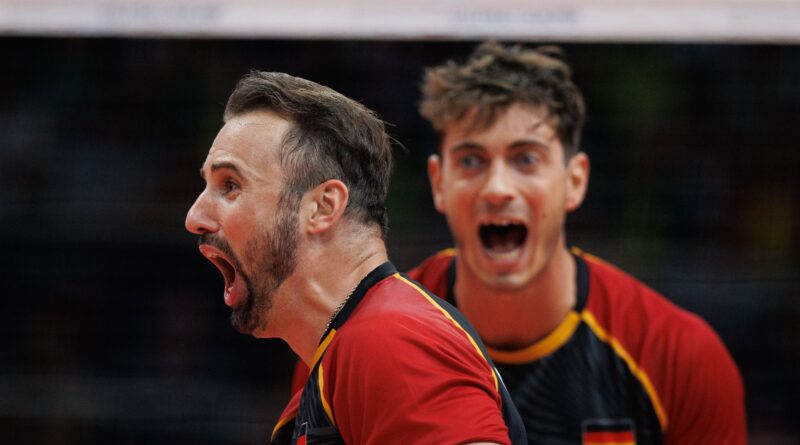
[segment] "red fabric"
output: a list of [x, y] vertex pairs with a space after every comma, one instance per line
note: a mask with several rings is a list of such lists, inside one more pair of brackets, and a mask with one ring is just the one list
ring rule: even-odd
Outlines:
[[604, 328], [615, 337], [649, 377], [666, 411], [668, 422], [664, 444], [710, 443], [719, 444], [746, 444], [746, 427], [743, 384], [737, 367], [717, 334], [700, 317], [679, 308], [651, 289], [613, 266], [589, 256], [583, 256], [590, 268], [590, 291], [587, 308]]
[[583, 441], [584, 445], [611, 443], [617, 444], [626, 443], [635, 444], [635, 439], [632, 431], [619, 432], [608, 432], [604, 431], [602, 432], [584, 432], [583, 437]]
[[299, 407], [301, 392], [297, 391], [290, 400], [276, 423], [276, 426], [272, 434], [273, 438], [278, 431], [286, 428], [293, 429], [294, 418], [296, 417]]
[[322, 358], [324, 377], [323, 394], [331, 405], [335, 424], [346, 443], [371, 444], [398, 443], [430, 444], [481, 442], [509, 443], [507, 427], [502, 417], [501, 399], [496, 389], [490, 366], [469, 341], [465, 332], [457, 328], [439, 309], [409, 284], [390, 276], [372, 288], [337, 333]]
[[[436, 277], [445, 277], [454, 251], [453, 249], [448, 249], [433, 256], [408, 273], [409, 277], [416, 281], [436, 284], [436, 288], [426, 287], [431, 293], [446, 299], [446, 280], [436, 280], [431, 278]], [[308, 367], [302, 360], [298, 359], [293, 374], [291, 381], [291, 394], [295, 394], [298, 391], [302, 390], [308, 378], [310, 371]]]
[[309, 376], [310, 371], [307, 365], [303, 361], [298, 358], [293, 374], [291, 381], [291, 394], [294, 394], [303, 389], [304, 386]]
[[407, 273], [410, 278], [422, 284], [434, 294], [446, 300], [451, 301], [453, 296], [447, 295], [447, 278], [450, 265], [455, 253], [455, 249], [446, 249], [428, 258], [419, 265]]
[[[589, 266], [590, 283], [586, 310], [592, 313], [602, 328], [618, 341], [650, 379], [667, 415], [668, 425], [664, 436], [666, 445], [702, 443], [744, 445], [747, 438], [743, 383], [737, 367], [719, 337], [707, 323], [697, 316], [679, 308], [656, 292], [621, 270], [590, 255], [580, 254]], [[451, 249], [434, 254], [410, 272], [409, 276], [443, 298], [450, 300], [453, 296], [447, 295], [447, 275], [453, 256]]]

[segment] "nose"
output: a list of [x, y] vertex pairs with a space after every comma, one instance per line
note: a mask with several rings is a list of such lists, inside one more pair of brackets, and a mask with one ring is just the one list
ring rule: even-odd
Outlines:
[[201, 235], [207, 233], [216, 233], [219, 229], [218, 224], [213, 216], [212, 208], [205, 196], [205, 192], [202, 192], [187, 213], [185, 223], [185, 228], [190, 232], [194, 234]]
[[481, 197], [488, 203], [493, 206], [501, 206], [513, 200], [514, 196], [514, 190], [509, 173], [502, 162], [495, 161], [490, 166], [487, 179], [481, 192]]

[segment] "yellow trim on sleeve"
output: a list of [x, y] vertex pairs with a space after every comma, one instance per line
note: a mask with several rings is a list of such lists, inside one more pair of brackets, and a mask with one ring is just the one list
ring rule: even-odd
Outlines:
[[610, 345], [615, 352], [624, 360], [632, 373], [642, 384], [649, 396], [662, 428], [663, 433], [667, 431], [668, 423], [668, 418], [659, 397], [652, 384], [646, 372], [642, 369], [639, 366], [631, 356], [619, 342], [616, 338], [608, 334], [595, 318], [593, 314], [585, 309], [581, 314], [582, 319], [594, 332], [602, 341]]
[[318, 381], [320, 396], [321, 403], [325, 412], [333, 426], [336, 426], [331, 408], [325, 397], [324, 392], [324, 388], [323, 367], [321, 363], [318, 368]]
[[277, 423], [272, 432], [271, 438], [271, 442], [275, 437], [279, 430], [290, 421], [294, 419], [297, 416], [295, 415], [291, 416], [287, 416], [286, 418], [279, 419], [278, 423]]
[[[464, 333], [478, 354], [488, 364], [480, 348], [470, 334], [442, 307], [437, 303], [424, 291], [398, 273], [395, 273], [394, 276], [409, 285], [420, 293], [424, 297], [458, 328]], [[499, 391], [499, 383], [494, 368], [490, 366], [491, 375], [492, 375], [496, 391]]]
[[579, 325], [581, 320], [580, 315], [574, 311], [570, 311], [562, 321], [552, 332], [542, 339], [534, 344], [519, 350], [510, 351], [494, 349], [488, 346], [486, 348], [492, 360], [500, 363], [511, 364], [522, 364], [537, 360], [552, 353], [558, 349], [570, 339]]
[[573, 246], [570, 249], [573, 254], [581, 257], [588, 261], [605, 265], [609, 265], [608, 262], [596, 256], [591, 254], [584, 251], [578, 247]]
[[444, 257], [450, 257], [456, 255], [457, 251], [456, 248], [446, 248], [436, 253], [435, 256]]

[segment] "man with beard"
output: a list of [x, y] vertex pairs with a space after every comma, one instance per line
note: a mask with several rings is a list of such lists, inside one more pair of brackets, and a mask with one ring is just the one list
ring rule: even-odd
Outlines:
[[225, 123], [213, 143], [200, 173], [207, 185], [187, 214], [186, 229], [200, 236], [200, 252], [220, 269], [225, 280], [224, 302], [233, 309], [232, 321], [237, 330], [261, 338], [283, 338], [311, 370], [302, 390], [289, 402], [272, 435], [273, 444], [460, 443], [524, 443], [524, 429], [505, 389], [474, 331], [459, 313], [398, 272], [388, 260], [384, 241], [387, 223], [384, 203], [391, 169], [391, 147], [382, 122], [364, 107], [326, 87], [281, 73], [252, 72], [241, 80], [229, 99], [224, 116]]
[[589, 159], [578, 147], [585, 114], [583, 98], [557, 48], [526, 49], [490, 43], [480, 46], [464, 64], [449, 62], [425, 72], [421, 112], [441, 135], [440, 151], [429, 158], [428, 169], [435, 207], [446, 216], [457, 248], [443, 251], [426, 260], [409, 275], [459, 308], [476, 328], [506, 382], [526, 426], [530, 444], [744, 444], [746, 439], [742, 381], [734, 362], [713, 330], [702, 319], [677, 307], [639, 281], [607, 263], [566, 245], [564, 227], [566, 215], [581, 205], [589, 180]]

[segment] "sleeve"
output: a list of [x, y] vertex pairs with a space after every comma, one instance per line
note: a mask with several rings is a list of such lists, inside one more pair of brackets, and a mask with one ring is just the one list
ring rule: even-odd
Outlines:
[[491, 367], [460, 331], [439, 333], [418, 321], [392, 319], [390, 326], [374, 324], [359, 326], [356, 332], [350, 332], [349, 342], [340, 341], [335, 354], [325, 354], [334, 358], [326, 365], [329, 384], [324, 393], [332, 402], [334, 422], [346, 443], [373, 444], [402, 443], [427, 444], [483, 442], [509, 444], [508, 430], [502, 415], [501, 399], [496, 387]]
[[665, 437], [665, 444], [670, 445], [697, 443], [710, 443], [724, 445], [745, 445], [747, 438], [743, 383], [736, 365], [720, 339], [712, 329], [698, 317], [695, 321], [696, 326], [682, 343], [686, 346], [681, 357], [676, 362], [674, 387], [676, 391], [675, 398], [670, 409], [670, 420]]

